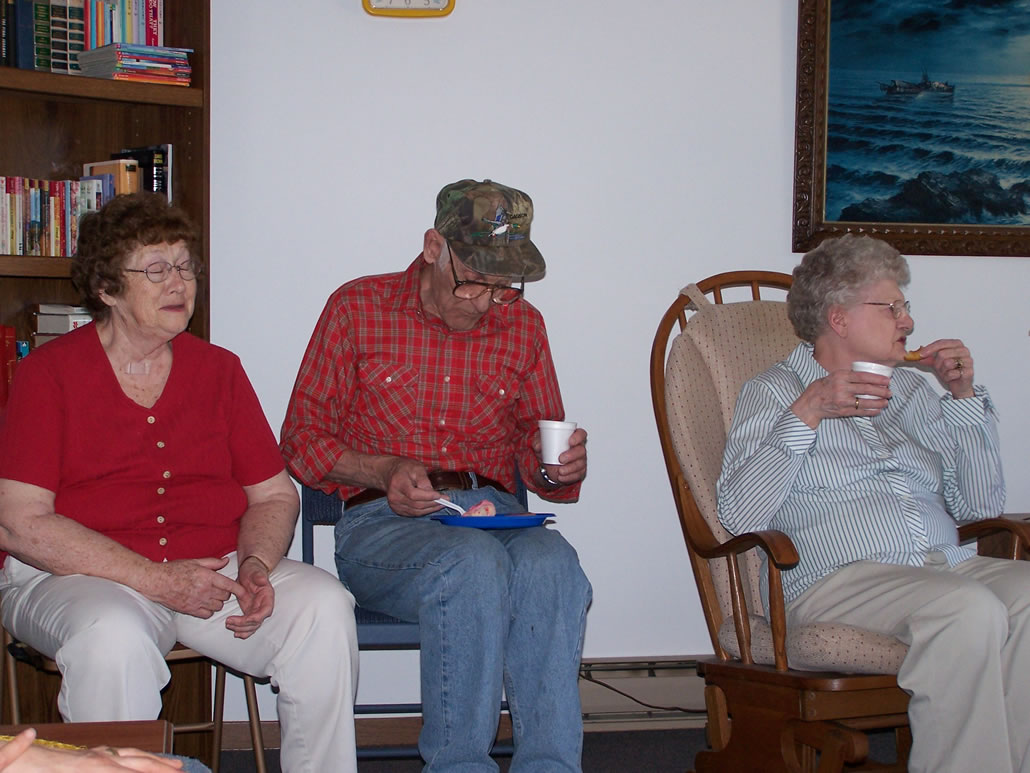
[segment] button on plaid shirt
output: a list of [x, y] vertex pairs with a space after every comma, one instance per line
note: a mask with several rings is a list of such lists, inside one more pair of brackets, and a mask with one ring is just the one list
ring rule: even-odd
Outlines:
[[[515, 492], [515, 465], [529, 488], [540, 461], [529, 445], [539, 419], [564, 419], [564, 412], [541, 313], [524, 299], [507, 306], [493, 306], [476, 330], [455, 332], [439, 320], [425, 314], [419, 296], [419, 273], [425, 264], [420, 255], [405, 272], [360, 278], [342, 286], [331, 295], [314, 330], [301, 365], [282, 429], [281, 448], [291, 471], [303, 482], [346, 499], [362, 489], [324, 480], [344, 450], [403, 456], [421, 461], [427, 469], [471, 470], [491, 478]], [[548, 499], [574, 502], [580, 489], [578, 484], [547, 492]]]

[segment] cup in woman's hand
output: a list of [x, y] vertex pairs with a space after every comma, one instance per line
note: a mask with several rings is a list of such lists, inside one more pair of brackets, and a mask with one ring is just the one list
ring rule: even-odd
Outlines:
[[[878, 363], [862, 361], [857, 361], [852, 363], [851, 370], [857, 372], [867, 372], [882, 375], [891, 378], [894, 370], [893, 366], [883, 365]], [[858, 394], [855, 398], [868, 399], [878, 399], [876, 395]]]

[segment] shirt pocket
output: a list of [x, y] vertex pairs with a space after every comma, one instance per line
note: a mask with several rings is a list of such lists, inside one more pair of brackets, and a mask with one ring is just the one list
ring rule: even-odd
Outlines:
[[356, 412], [372, 437], [394, 437], [411, 435], [415, 431], [420, 373], [416, 368], [391, 362], [365, 361], [358, 365], [357, 372], [359, 383], [359, 404]]
[[467, 430], [483, 442], [502, 440], [508, 438], [515, 423], [514, 409], [520, 393], [520, 385], [514, 372], [506, 370], [483, 371], [473, 380], [470, 401]]

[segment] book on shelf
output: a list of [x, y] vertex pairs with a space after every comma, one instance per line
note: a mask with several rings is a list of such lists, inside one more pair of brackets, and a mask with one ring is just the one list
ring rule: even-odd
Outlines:
[[145, 0], [145, 25], [144, 40], [146, 44], [151, 45], [159, 46], [163, 45], [163, 0]]
[[39, 256], [43, 255], [41, 233], [43, 225], [41, 210], [39, 180], [32, 178], [23, 178], [24, 193], [27, 198], [27, 205], [23, 213], [23, 226], [26, 232], [25, 255]]
[[78, 54], [85, 49], [85, 0], [67, 0], [68, 36], [69, 74], [78, 74], [80, 70], [78, 63]]
[[93, 192], [96, 206], [91, 208], [99, 209], [103, 204], [108, 201], [116, 195], [115, 186], [115, 178], [113, 174], [107, 173], [108, 174], [90, 175], [84, 176], [80, 178], [80, 183], [89, 183], [89, 190]]
[[7, 176], [5, 187], [5, 196], [8, 206], [8, 251], [4, 254], [24, 255], [24, 245], [22, 224], [23, 220], [22, 212], [23, 202], [21, 177]]
[[11, 47], [9, 57], [15, 67], [22, 69], [34, 69], [34, 28], [33, 24], [34, 0], [13, 0], [13, 3], [8, 3], [9, 27], [9, 40]]
[[136, 160], [139, 166], [140, 190], [165, 194], [170, 203], [172, 199], [172, 147], [170, 143], [131, 148], [123, 148], [118, 152], [112, 154], [112, 158], [127, 158]]
[[10, 244], [10, 229], [9, 222], [10, 218], [9, 205], [9, 194], [6, 193], [6, 179], [0, 176], [0, 255], [6, 255], [11, 253]]
[[50, 0], [50, 22], [51, 72], [67, 74], [69, 70], [68, 0]]
[[66, 195], [66, 219], [67, 225], [66, 230], [67, 254], [71, 255], [77, 253], [78, 226], [83, 209], [79, 201], [81, 193], [81, 182], [77, 180], [68, 180]]
[[50, 0], [34, 0], [33, 5], [34, 70], [49, 72], [51, 65], [50, 18]]
[[87, 177], [95, 175], [110, 174], [114, 175], [114, 191], [116, 195], [139, 192], [140, 188], [139, 166], [137, 160], [130, 158], [117, 158], [83, 164], [83, 176]]
[[93, 321], [89, 313], [70, 313], [68, 314], [34, 314], [32, 318], [35, 333], [46, 334], [62, 334], [83, 326]]
[[47, 242], [44, 254], [50, 256], [56, 256], [64, 254], [60, 252], [61, 246], [60, 233], [63, 228], [57, 209], [59, 197], [56, 181], [44, 181], [46, 185], [45, 190], [45, 199], [47, 212], [44, 222], [48, 225], [43, 235]]
[[33, 306], [33, 313], [38, 314], [47, 315], [51, 314], [70, 315], [80, 315], [89, 313], [87, 308], [83, 306], [57, 303], [38, 303]]
[[60, 337], [61, 334], [42, 334], [34, 333], [32, 336], [32, 348], [36, 348], [50, 341]]
[[12, 243], [11, 220], [10, 195], [7, 191], [6, 177], [0, 176], [0, 255], [13, 254]]
[[0, 0], [0, 66], [13, 66], [10, 57], [8, 22], [9, 18], [8, 13], [8, 5], [13, 5], [13, 0]]

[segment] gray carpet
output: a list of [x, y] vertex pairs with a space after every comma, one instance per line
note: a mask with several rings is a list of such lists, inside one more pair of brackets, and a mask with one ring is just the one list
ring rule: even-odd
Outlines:
[[[681, 773], [692, 768], [695, 753], [706, 748], [703, 730], [646, 730], [617, 732], [589, 732], [585, 734], [583, 760], [583, 773]], [[418, 760], [359, 760], [358, 773], [420, 773], [423, 764]], [[221, 763], [221, 773], [250, 773], [254, 769], [251, 751], [223, 752]], [[892, 733], [870, 733], [870, 758], [882, 761], [889, 761], [894, 759], [894, 746]], [[280, 773], [277, 750], [267, 750], [268, 773]], [[506, 773], [509, 768], [509, 758], [499, 757], [497, 761], [501, 772]]]

